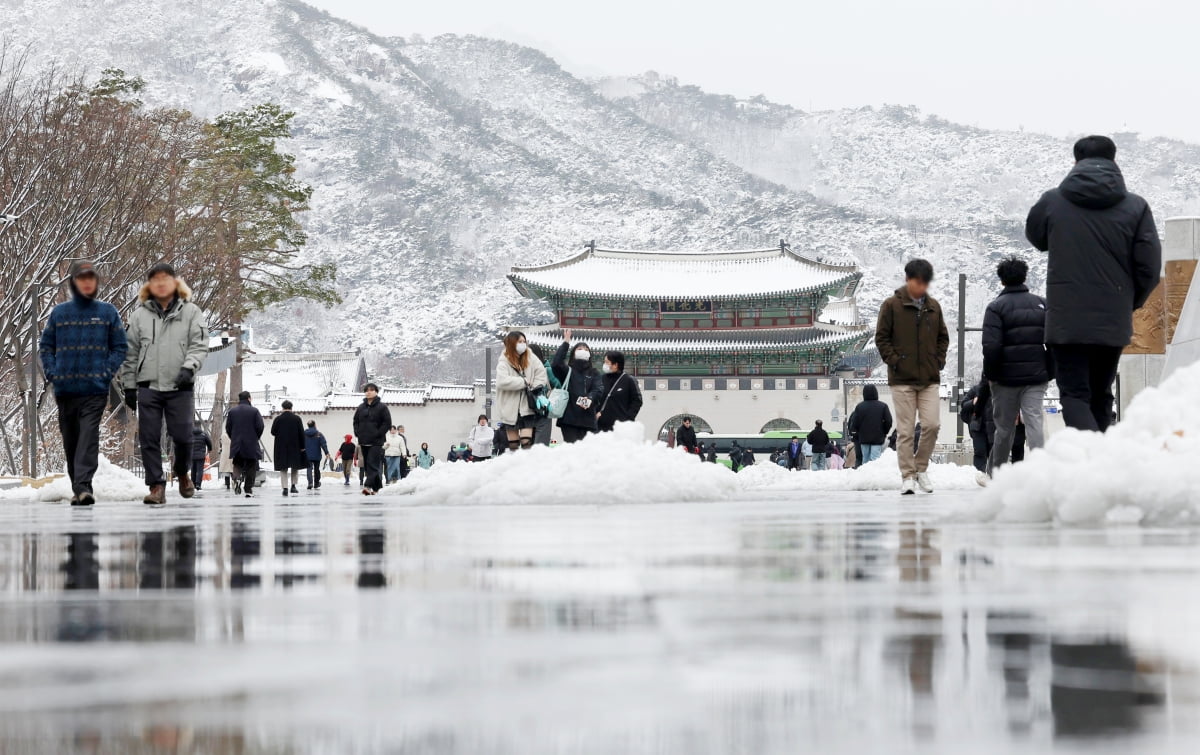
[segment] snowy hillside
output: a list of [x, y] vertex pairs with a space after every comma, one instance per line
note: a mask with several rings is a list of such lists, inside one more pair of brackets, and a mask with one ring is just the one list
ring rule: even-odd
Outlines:
[[[297, 154], [302, 177], [317, 189], [306, 219], [312, 258], [337, 260], [345, 305], [330, 313], [303, 302], [281, 307], [257, 319], [257, 335], [267, 346], [318, 349], [362, 347], [384, 374], [405, 379], [464, 379], [481, 371], [479, 349], [502, 326], [548, 318], [540, 305], [523, 301], [503, 278], [510, 265], [538, 263], [573, 252], [589, 238], [611, 246], [658, 248], [745, 247], [789, 239], [794, 247], [828, 259], [852, 258], [864, 266], [866, 312], [894, 286], [900, 264], [908, 255], [928, 255], [943, 271], [972, 273], [972, 308], [981, 310], [996, 257], [1023, 248], [1012, 223], [1041, 189], [1055, 181], [1065, 165], [1065, 144], [1045, 137], [977, 132], [867, 110], [809, 116], [768, 103], [746, 104], [644, 79], [589, 83], [573, 77], [536, 50], [486, 39], [448, 36], [430, 40], [381, 38], [294, 0], [6, 0], [6, 26], [41, 59], [64, 54], [93, 71], [115, 65], [149, 80], [149, 103], [188, 108], [206, 115], [270, 99], [296, 112], [296, 140], [286, 147]], [[1158, 175], [1155, 199], [1182, 210], [1195, 199], [1200, 160], [1195, 149], [1166, 141], [1145, 153], [1145, 176]], [[951, 274], [938, 292], [952, 310]], [[993, 145], [984, 151], [969, 148], [973, 138]], [[992, 207], [995, 196], [1006, 197], [1002, 213]]]

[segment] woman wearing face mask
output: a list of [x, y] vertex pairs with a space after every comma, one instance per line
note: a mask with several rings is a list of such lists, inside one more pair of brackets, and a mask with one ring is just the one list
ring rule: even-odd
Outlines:
[[624, 372], [625, 356], [621, 351], [610, 351], [606, 355], [602, 368], [603, 372], [603, 397], [599, 405], [597, 415], [598, 427], [601, 432], [611, 431], [617, 422], [634, 421], [643, 404], [641, 391], [636, 380]]
[[419, 467], [426, 470], [430, 469], [433, 465], [435, 460], [432, 454], [430, 453], [428, 443], [422, 443], [416, 459]]
[[552, 363], [552, 376], [557, 378], [567, 389], [570, 397], [564, 416], [557, 421], [565, 443], [573, 443], [583, 439], [590, 433], [597, 432], [596, 410], [604, 395], [603, 383], [599, 372], [592, 366], [590, 349], [586, 343], [580, 342], [572, 348], [570, 344], [572, 330], [564, 330], [564, 340], [555, 354]]
[[539, 390], [546, 391], [549, 380], [544, 366], [530, 355], [525, 335], [518, 331], [512, 331], [504, 339], [504, 352], [497, 367], [496, 406], [498, 421], [504, 426], [509, 450], [532, 447], [534, 440], [534, 431], [538, 418], [531, 394]]

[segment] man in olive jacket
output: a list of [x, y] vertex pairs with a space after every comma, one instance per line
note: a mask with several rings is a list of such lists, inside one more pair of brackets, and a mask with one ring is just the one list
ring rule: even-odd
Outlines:
[[1123, 348], [1132, 341], [1132, 312], [1143, 306], [1159, 282], [1161, 269], [1161, 246], [1152, 212], [1144, 198], [1127, 191], [1121, 171], [1115, 162], [1116, 146], [1107, 136], [1086, 136], [1074, 146], [1075, 165], [1059, 187], [1046, 192], [1029, 212], [1025, 235], [1035, 248], [1048, 253], [1045, 336], [1054, 359], [1065, 424], [1077, 429], [1104, 432], [1111, 422], [1114, 382]]
[[[934, 492], [927, 471], [940, 428], [939, 388], [941, 371], [945, 365], [949, 343], [949, 336], [940, 304], [927, 293], [934, 274], [932, 265], [924, 259], [913, 259], [905, 267], [906, 283], [881, 304], [875, 341], [881, 356], [888, 367], [888, 379], [896, 412], [898, 438], [897, 449], [902, 480], [901, 494], [912, 495], [918, 485], [926, 493]], [[913, 439], [918, 421], [922, 429], [915, 455]]]
[[127, 332], [128, 349], [122, 371], [126, 405], [138, 412], [138, 430], [146, 483], [150, 490], [143, 503], [155, 505], [165, 504], [165, 478], [162, 466], [161, 436], [164, 417], [174, 448], [174, 470], [182, 498], [192, 498], [195, 488], [189, 477], [194, 409], [194, 379], [208, 353], [208, 330], [203, 312], [190, 300], [191, 290], [168, 263], [159, 263], [151, 267], [139, 295], [139, 306], [130, 314]]

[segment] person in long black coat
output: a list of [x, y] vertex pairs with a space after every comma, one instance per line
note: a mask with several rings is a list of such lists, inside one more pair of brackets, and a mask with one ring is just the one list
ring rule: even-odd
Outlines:
[[565, 443], [572, 443], [585, 439], [587, 435], [598, 431], [596, 411], [604, 397], [604, 388], [601, 374], [592, 366], [590, 346], [583, 342], [570, 346], [571, 330], [564, 330], [564, 342], [558, 348], [551, 362], [551, 369], [554, 375], [568, 392], [570, 397], [565, 413], [557, 422]]
[[203, 480], [203, 474], [208, 453], [212, 448], [212, 442], [210, 436], [197, 424], [193, 427], [192, 462], [192, 480], [197, 490], [201, 489]]
[[260, 439], [266, 427], [260, 411], [251, 405], [251, 394], [245, 390], [239, 394], [239, 404], [230, 409], [226, 416], [225, 429], [230, 441], [229, 456], [233, 465], [243, 477], [243, 489], [246, 497], [251, 497], [261, 458], [261, 448]]
[[1035, 248], [1048, 253], [1045, 336], [1055, 361], [1064, 419], [1069, 428], [1105, 432], [1111, 421], [1113, 401], [1112, 387], [1123, 348], [1132, 341], [1132, 313], [1144, 305], [1159, 282], [1161, 269], [1161, 246], [1154, 218], [1145, 199], [1128, 191], [1115, 160], [1117, 146], [1106, 136], [1087, 136], [1074, 145], [1075, 165], [1059, 187], [1046, 192], [1028, 213], [1025, 236]]
[[[293, 404], [286, 399], [282, 404], [282, 413], [276, 417], [272, 425], [271, 432], [274, 437], [274, 469], [279, 472], [284, 497], [290, 493], [298, 494], [299, 471], [306, 466], [304, 427], [302, 419], [291, 411]], [[290, 487], [288, 470], [290, 471]]]

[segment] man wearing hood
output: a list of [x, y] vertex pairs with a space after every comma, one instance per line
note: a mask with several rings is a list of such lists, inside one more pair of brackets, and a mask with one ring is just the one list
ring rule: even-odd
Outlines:
[[160, 262], [149, 269], [146, 282], [139, 293], [139, 304], [130, 315], [127, 332], [128, 350], [122, 371], [126, 405], [138, 412], [138, 430], [146, 483], [149, 488], [144, 504], [164, 505], [166, 481], [162, 466], [161, 436], [164, 419], [174, 447], [174, 470], [182, 498], [192, 498], [196, 487], [189, 478], [194, 410], [194, 379], [208, 352], [208, 330], [203, 312], [190, 300], [191, 290], [168, 263]]
[[53, 386], [69, 476], [73, 489], [72, 505], [92, 505], [95, 501], [92, 483], [98, 465], [100, 424], [107, 402], [109, 387], [125, 359], [127, 343], [120, 317], [115, 307], [98, 299], [99, 278], [93, 262], [78, 261], [72, 264], [69, 275], [72, 299], [54, 307], [39, 342], [39, 353], [45, 377]]
[[307, 479], [308, 489], [321, 489], [321, 465], [323, 460], [329, 460], [330, 456], [329, 448], [325, 437], [317, 428], [315, 421], [309, 420], [304, 432], [305, 440], [305, 450], [307, 465]]
[[1116, 145], [1106, 136], [1088, 136], [1074, 144], [1076, 164], [1059, 187], [1046, 192], [1028, 214], [1025, 235], [1035, 248], [1048, 253], [1045, 337], [1054, 360], [1065, 422], [1071, 428], [1104, 432], [1110, 424], [1113, 400], [1112, 388], [1122, 351], [1132, 339], [1132, 313], [1144, 304], [1160, 280], [1161, 246], [1151, 211], [1145, 199], [1127, 191], [1115, 159]]
[[863, 401], [856, 406], [848, 420], [847, 426], [850, 434], [855, 437], [860, 463], [864, 464], [878, 459], [881, 455], [893, 423], [891, 411], [887, 404], [879, 400], [878, 388], [873, 385], [866, 385], [863, 391]]

